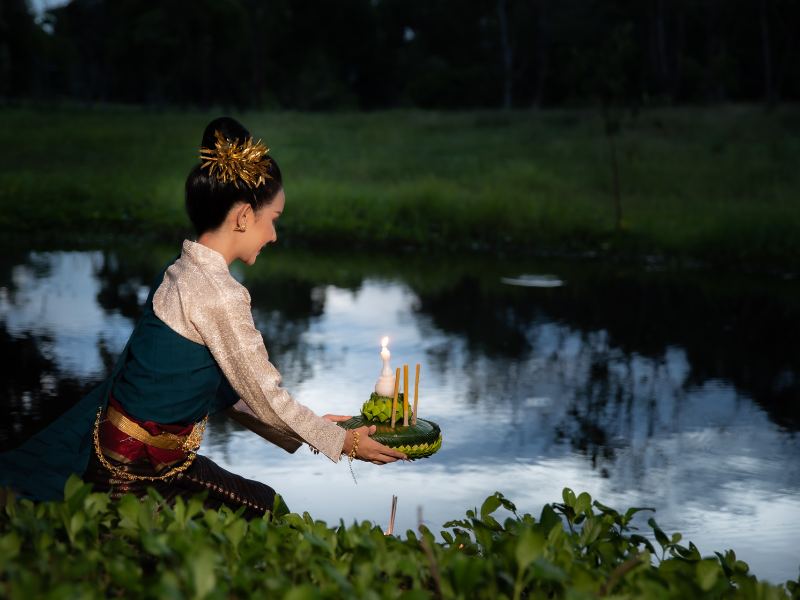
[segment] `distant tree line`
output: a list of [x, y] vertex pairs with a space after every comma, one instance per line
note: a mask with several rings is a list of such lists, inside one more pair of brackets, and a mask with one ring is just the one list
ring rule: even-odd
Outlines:
[[76, 0], [38, 16], [24, 0], [1, 0], [0, 5], [0, 100], [32, 99], [189, 106], [278, 107], [301, 109], [416, 107], [446, 108], [555, 106], [607, 102], [636, 106], [657, 104], [740, 101], [773, 103], [800, 98], [800, 0], [335, 0]]

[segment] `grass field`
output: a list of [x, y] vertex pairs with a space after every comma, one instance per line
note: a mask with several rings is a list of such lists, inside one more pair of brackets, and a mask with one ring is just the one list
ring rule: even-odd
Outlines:
[[[626, 118], [617, 141], [623, 208], [623, 229], [615, 230], [610, 152], [597, 111], [488, 112], [450, 113], [399, 111], [348, 114], [266, 113], [234, 114], [270, 146], [284, 173], [288, 208], [278, 233], [286, 244], [384, 249], [501, 252], [506, 255], [545, 254], [609, 255], [633, 260], [674, 259], [693, 260], [735, 268], [742, 266], [795, 272], [800, 263], [800, 107], [783, 107], [769, 114], [759, 107], [649, 110]], [[188, 232], [183, 206], [183, 180], [197, 158], [197, 148], [204, 125], [219, 112], [153, 112], [117, 107], [91, 109], [0, 109], [0, 232], [44, 236], [51, 240], [129, 234], [168, 238]]]

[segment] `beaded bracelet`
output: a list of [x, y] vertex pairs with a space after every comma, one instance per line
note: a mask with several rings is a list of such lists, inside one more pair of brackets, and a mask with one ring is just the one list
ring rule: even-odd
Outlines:
[[359, 442], [360, 432], [353, 430], [353, 447], [348, 455], [349, 465], [350, 471], [354, 481], [357, 485], [357, 481], [353, 469], [352, 464], [357, 454]]
[[353, 447], [350, 452], [348, 457], [351, 463], [355, 459], [357, 454], [359, 442], [360, 433], [357, 431], [353, 431], [354, 442], [353, 443]]

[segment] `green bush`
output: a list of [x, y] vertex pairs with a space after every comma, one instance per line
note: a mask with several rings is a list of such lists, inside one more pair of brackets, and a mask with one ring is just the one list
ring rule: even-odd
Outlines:
[[[248, 522], [230, 510], [204, 510], [201, 496], [169, 506], [154, 491], [142, 501], [129, 495], [116, 502], [73, 477], [66, 485], [64, 502], [37, 503], [7, 496], [0, 520], [0, 596], [14, 598], [101, 598], [119, 596], [150, 598], [416, 598], [659, 598], [799, 598], [800, 582], [778, 586], [758, 581], [732, 551], [703, 558], [693, 544], [681, 545], [681, 534], [666, 535], [651, 518], [652, 539], [635, 532], [630, 520], [644, 508], [632, 508], [622, 513], [592, 500], [588, 494], [564, 489], [563, 502], [545, 505], [538, 520], [529, 514], [518, 515], [515, 506], [498, 492], [487, 498], [479, 510], [468, 510], [465, 519], [445, 523], [441, 544], [425, 526], [404, 536], [387, 536], [369, 521], [333, 527], [308, 515], [290, 514]], [[502, 524], [496, 516], [501, 508], [508, 513]]]

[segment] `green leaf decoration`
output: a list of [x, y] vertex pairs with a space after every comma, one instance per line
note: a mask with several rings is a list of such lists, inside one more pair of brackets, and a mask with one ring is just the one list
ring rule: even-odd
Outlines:
[[[405, 453], [411, 459], [427, 458], [437, 452], [441, 447], [443, 441], [440, 429], [436, 423], [423, 419], [418, 419], [416, 425], [403, 426], [398, 423], [395, 428], [385, 423], [376, 425], [376, 433], [370, 437], [376, 441]], [[346, 429], [353, 429], [369, 424], [363, 416], [358, 416], [337, 424]]]
[[[381, 396], [373, 392], [370, 397], [363, 405], [361, 411], [361, 415], [365, 422], [372, 424], [390, 424], [392, 411], [393, 398]], [[404, 397], [402, 391], [398, 396], [397, 406], [395, 412], [395, 418], [397, 423], [402, 423], [404, 415], [403, 407]], [[409, 405], [409, 420], [413, 415], [413, 410]]]

